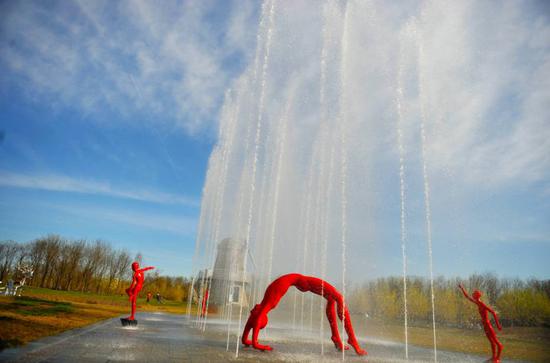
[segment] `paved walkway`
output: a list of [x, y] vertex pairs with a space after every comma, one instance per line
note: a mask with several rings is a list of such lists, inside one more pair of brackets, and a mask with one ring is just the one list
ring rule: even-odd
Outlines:
[[[291, 336], [284, 326], [274, 326], [267, 330], [267, 337], [262, 331], [262, 343], [274, 345], [274, 352], [262, 352], [247, 348], [240, 347], [239, 358], [235, 358], [236, 337], [232, 336], [229, 351], [226, 350], [227, 329], [222, 321], [210, 320], [205, 333], [197, 328], [194, 323], [181, 316], [156, 313], [142, 313], [137, 316], [139, 323], [137, 328], [122, 328], [118, 318], [105, 321], [85, 328], [72, 330], [53, 337], [44, 338], [20, 348], [6, 350], [0, 353], [0, 362], [84, 363], [93, 362], [225, 362], [233, 361], [246, 362], [341, 362], [341, 354], [334, 349], [328, 337], [324, 346], [325, 354], [321, 357], [319, 338], [314, 335], [306, 336], [298, 344], [296, 336]], [[369, 352], [369, 357], [358, 357], [352, 352], [346, 353], [346, 361], [355, 362], [402, 362], [403, 344], [368, 339], [362, 342]], [[440, 351], [438, 351], [438, 362], [484, 362], [484, 357]], [[433, 361], [433, 351], [425, 348], [409, 347], [410, 362]]]

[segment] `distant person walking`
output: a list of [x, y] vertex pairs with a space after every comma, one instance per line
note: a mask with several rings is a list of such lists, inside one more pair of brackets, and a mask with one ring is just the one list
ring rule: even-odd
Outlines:
[[159, 292], [157, 292], [156, 295], [157, 302], [160, 304], [162, 303], [162, 298]]

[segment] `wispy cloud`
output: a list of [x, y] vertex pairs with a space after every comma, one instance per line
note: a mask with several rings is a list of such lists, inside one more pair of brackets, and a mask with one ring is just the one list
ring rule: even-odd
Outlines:
[[158, 231], [170, 232], [182, 236], [193, 236], [195, 233], [197, 222], [196, 218], [183, 215], [179, 215], [171, 213], [150, 213], [146, 211], [137, 211], [133, 210], [109, 207], [109, 208], [90, 205], [70, 205], [59, 203], [54, 204], [46, 202], [32, 201], [31, 204], [40, 209], [54, 210], [58, 212], [69, 214], [75, 217], [82, 217], [88, 220], [106, 222], [120, 225], [120, 224]]
[[496, 236], [495, 240], [498, 242], [509, 243], [550, 243], [550, 234], [538, 233], [527, 233], [525, 234], [501, 235]]
[[550, 101], [550, 56], [547, 40], [550, 34], [550, 17], [541, 8], [543, 3], [508, 3], [501, 7], [496, 7], [492, 4], [473, 1], [457, 2], [427, 2], [419, 23], [425, 54], [420, 65], [427, 76], [424, 84], [433, 134], [429, 135], [430, 159], [436, 167], [446, 166], [454, 169], [470, 183], [494, 186], [520, 181], [529, 182], [543, 180], [548, 177], [550, 168], [550, 131], [548, 120], [548, 105]]
[[69, 3], [61, 1], [48, 4], [37, 2], [2, 4], [2, 30], [0, 34], [0, 63], [4, 69], [5, 87], [20, 87], [32, 98], [44, 98], [52, 104], [75, 107], [86, 114], [96, 114], [108, 111], [129, 122], [138, 118], [165, 122], [182, 127], [190, 134], [214, 127], [225, 88], [238, 69], [238, 62], [247, 58], [256, 25], [254, 2], [213, 2], [209, 1], [187, 2], [167, 1], [157, 4], [146, 1], [124, 1], [120, 2], [98, 1], [77, 1]]
[[177, 204], [195, 207], [199, 206], [199, 202], [196, 198], [180, 195], [167, 193], [153, 190], [130, 188], [115, 187], [106, 182], [90, 180], [77, 179], [62, 175], [29, 175], [4, 171], [0, 171], [0, 186], [35, 189], [65, 192], [99, 195], [157, 203], [166, 204]]
[[170, 232], [178, 235], [193, 236], [195, 232], [197, 222], [195, 218], [182, 215], [150, 213], [140, 212], [124, 209], [118, 209], [89, 206], [84, 207], [72, 205], [54, 205], [50, 204], [48, 207], [70, 214], [87, 218], [91, 218], [96, 220], [119, 223], [132, 226], [137, 226], [141, 228]]

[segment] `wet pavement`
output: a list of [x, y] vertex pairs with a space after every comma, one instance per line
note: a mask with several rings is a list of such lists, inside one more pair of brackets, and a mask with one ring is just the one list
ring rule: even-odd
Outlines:
[[[157, 313], [142, 313], [137, 315], [139, 323], [137, 327], [122, 327], [119, 319], [110, 319], [84, 328], [68, 331], [59, 335], [38, 340], [20, 348], [6, 350], [0, 353], [0, 362], [84, 363], [91, 362], [226, 362], [234, 361], [245, 362], [342, 362], [342, 354], [334, 349], [328, 335], [321, 341], [318, 334], [302, 332], [299, 338], [282, 325], [276, 325], [261, 334], [261, 343], [273, 345], [273, 352], [262, 352], [248, 348], [239, 347], [239, 355], [236, 359], [236, 335], [232, 335], [227, 349], [227, 326], [225, 321], [210, 319], [204, 332], [197, 323], [182, 316]], [[404, 348], [402, 344], [380, 340], [359, 338], [361, 345], [369, 351], [368, 357], [360, 357], [349, 351], [345, 355], [345, 360], [352, 362], [397, 362], [404, 361]], [[438, 351], [438, 362], [483, 362], [486, 358], [479, 356], [450, 352]], [[418, 362], [433, 361], [433, 350], [409, 346], [409, 362]], [[236, 323], [231, 331], [237, 331]]]

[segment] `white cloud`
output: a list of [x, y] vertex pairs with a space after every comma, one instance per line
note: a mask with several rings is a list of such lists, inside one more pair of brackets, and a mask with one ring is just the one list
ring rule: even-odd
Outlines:
[[137, 226], [143, 228], [171, 232], [179, 235], [194, 236], [196, 225], [196, 219], [181, 215], [165, 214], [154, 214], [132, 211], [132, 210], [95, 207], [91, 206], [82, 207], [71, 205], [49, 205], [49, 207], [68, 213], [75, 215], [118, 224], [121, 223], [132, 226]]
[[126, 120], [149, 119], [154, 122], [160, 120], [182, 127], [191, 134], [214, 128], [224, 91], [237, 68], [235, 62], [246, 58], [254, 38], [247, 35], [244, 29], [253, 34], [256, 23], [253, 2], [184, 2], [166, 1], [159, 4], [143, 1], [110, 2], [106, 1], [78, 1], [73, 3], [61, 2], [50, 4], [31, 2], [5, 4], [0, 42], [0, 63], [4, 68], [5, 87], [20, 87], [31, 97], [43, 97], [54, 106], [74, 107], [86, 114], [99, 114], [99, 120], [108, 111], [110, 121], [121, 118]]
[[0, 186], [45, 190], [109, 196], [109, 197], [122, 198], [164, 204], [176, 204], [196, 207], [199, 205], [199, 201], [192, 197], [173, 194], [153, 190], [129, 188], [115, 187], [106, 182], [77, 179], [62, 175], [30, 175], [0, 171]]
[[428, 2], [419, 23], [419, 31], [422, 35], [425, 51], [421, 66], [426, 75], [425, 85], [429, 107], [428, 114], [433, 127], [429, 140], [430, 160], [436, 168], [451, 167], [469, 182], [493, 187], [518, 181], [537, 181], [547, 179], [550, 168], [550, 126], [547, 106], [550, 102], [550, 55], [547, 42], [540, 41], [542, 34], [550, 34], [550, 23], [548, 17], [525, 3], [507, 3], [501, 6], [470, 1], [457, 2]]
[[[400, 186], [397, 135], [397, 106], [400, 57], [403, 56], [405, 160], [406, 228], [412, 246], [408, 249], [416, 266], [427, 266], [425, 241], [426, 221], [420, 125], [422, 105], [426, 107], [426, 148], [433, 226], [450, 225], [434, 243], [435, 252], [453, 254], [449, 241], [464, 216], [479, 215], [480, 226], [470, 221], [463, 226], [464, 237], [471, 240], [488, 230], [509, 231], [512, 218], [490, 219], [502, 210], [519, 210], [527, 216], [536, 212], [507, 197], [513, 194], [531, 198], [550, 177], [550, 132], [548, 105], [550, 101], [549, 45], [540, 37], [550, 32], [550, 23], [535, 3], [515, 2], [503, 6], [475, 1], [425, 1], [404, 6], [387, 6], [387, 2], [351, 0], [326, 2], [276, 1], [272, 29], [268, 29], [268, 11], [259, 35], [258, 67], [252, 61], [225, 106], [229, 110], [221, 122], [226, 134], [211, 157], [202, 206], [204, 217], [198, 247], [209, 253], [212, 234], [249, 239], [252, 252], [262, 266], [271, 261], [280, 273], [298, 268], [314, 274], [315, 256], [320, 251], [319, 236], [328, 224], [328, 275], [339, 276], [341, 230], [346, 227], [349, 251], [348, 269], [350, 275], [381, 274], [375, 268], [400, 271], [400, 266], [385, 266], [384, 257], [400, 254]], [[347, 164], [342, 163], [340, 136], [342, 124], [346, 138]], [[346, 185], [346, 221], [341, 217], [341, 185]], [[282, 113], [289, 108], [287, 132], [281, 136]], [[402, 37], [401, 29], [412, 23], [416, 32]], [[279, 200], [274, 200], [276, 180], [280, 182]], [[328, 172], [330, 153], [334, 155], [333, 170]], [[281, 153], [283, 165], [278, 176], [277, 161]], [[323, 124], [328, 125], [329, 137], [323, 137]], [[476, 202], [489, 204], [482, 212]], [[268, 245], [274, 229], [274, 248]], [[328, 207], [328, 216], [317, 214]], [[277, 149], [284, 138], [285, 150]], [[223, 175], [226, 162], [230, 174]], [[254, 131], [260, 119], [260, 133]], [[421, 43], [424, 55], [419, 59]], [[344, 170], [347, 183], [342, 184]], [[322, 88], [324, 103], [320, 102]]]

